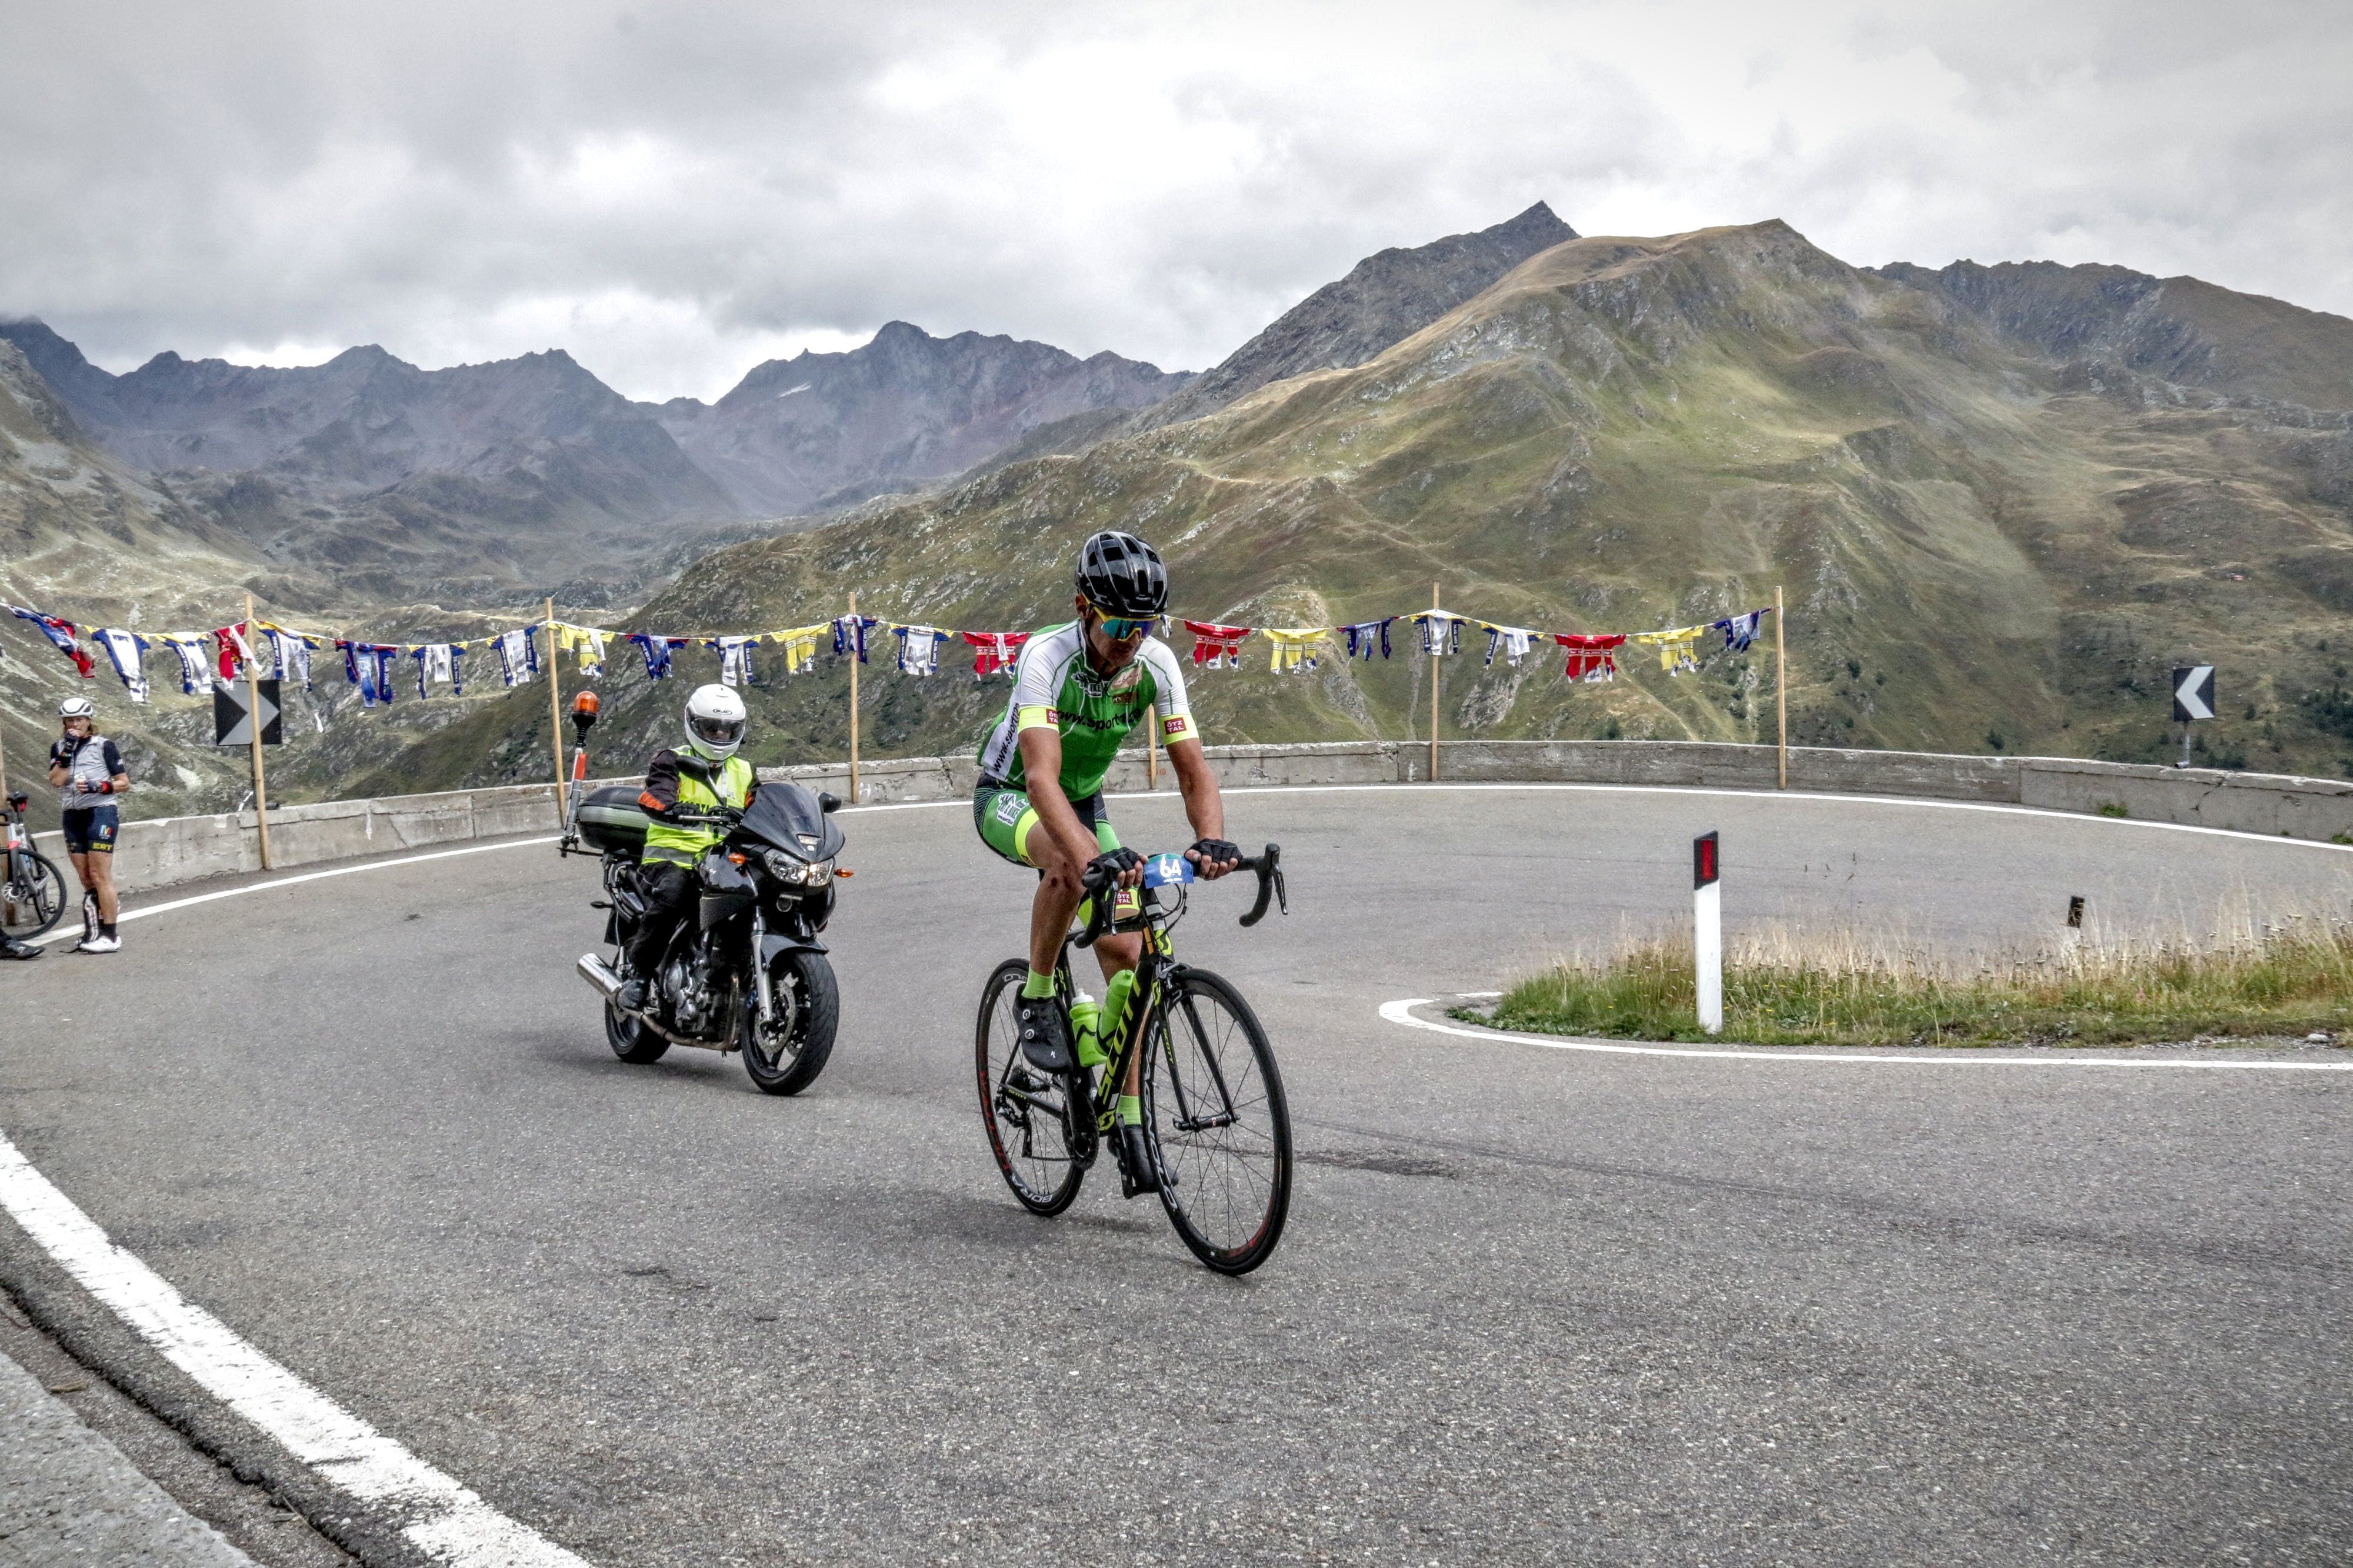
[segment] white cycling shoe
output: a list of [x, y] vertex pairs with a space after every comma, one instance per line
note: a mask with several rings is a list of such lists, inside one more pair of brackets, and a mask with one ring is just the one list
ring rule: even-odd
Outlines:
[[119, 937], [101, 934], [94, 934], [79, 942], [74, 950], [79, 952], [110, 953], [120, 951], [121, 944]]

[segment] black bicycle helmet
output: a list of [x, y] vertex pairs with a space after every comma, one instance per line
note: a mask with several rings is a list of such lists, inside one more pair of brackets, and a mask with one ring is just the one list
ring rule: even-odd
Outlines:
[[1150, 545], [1130, 533], [1106, 530], [1092, 535], [1082, 546], [1074, 575], [1078, 592], [1102, 613], [1121, 618], [1143, 618], [1162, 615], [1167, 603], [1167, 578], [1161, 558]]

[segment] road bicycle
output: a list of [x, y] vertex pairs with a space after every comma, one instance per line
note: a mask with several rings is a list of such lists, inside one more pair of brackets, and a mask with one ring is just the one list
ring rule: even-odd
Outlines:
[[8, 795], [5, 814], [5, 874], [0, 876], [0, 931], [12, 939], [29, 942], [49, 931], [61, 918], [66, 903], [65, 882], [56, 865], [34, 848], [24, 817], [29, 795], [16, 792]]
[[[1019, 1043], [1015, 1005], [1029, 971], [1028, 958], [1008, 959], [990, 974], [982, 992], [976, 1032], [977, 1083], [984, 1123], [998, 1168], [1017, 1199], [1034, 1214], [1050, 1217], [1071, 1206], [1103, 1146], [1110, 1146], [1127, 1197], [1154, 1185], [1129, 1166], [1128, 1142], [1115, 1132], [1116, 1097], [1139, 1055], [1145, 1156], [1153, 1161], [1160, 1201], [1179, 1237], [1206, 1267], [1229, 1276], [1248, 1273], [1270, 1257], [1284, 1227], [1292, 1183], [1292, 1141], [1282, 1081], [1264, 1028], [1230, 982], [1176, 960], [1168, 934], [1184, 912], [1194, 868], [1179, 854], [1150, 856], [1133, 914], [1118, 917], [1106, 872], [1089, 873], [1082, 929], [1069, 933], [1057, 958], [1057, 997], [1069, 1039], [1081, 1039], [1071, 1013], [1072, 947], [1089, 948], [1109, 930], [1141, 931], [1144, 939], [1134, 985], [1113, 1037], [1100, 1042], [1101, 1061], [1050, 1074], [1028, 1062]], [[1288, 913], [1278, 846], [1240, 864], [1258, 878], [1256, 902], [1240, 923], [1255, 926], [1274, 898]]]

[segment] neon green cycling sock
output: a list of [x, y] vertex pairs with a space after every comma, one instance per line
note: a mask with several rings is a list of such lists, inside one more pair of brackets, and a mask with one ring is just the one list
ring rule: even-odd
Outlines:
[[1029, 972], [1021, 994], [1024, 999], [1035, 999], [1052, 995], [1056, 990], [1055, 978], [1052, 973], [1041, 973], [1033, 969]]
[[1133, 1126], [1141, 1125], [1143, 1119], [1140, 1096], [1122, 1094], [1117, 1099], [1117, 1116], [1121, 1123]]

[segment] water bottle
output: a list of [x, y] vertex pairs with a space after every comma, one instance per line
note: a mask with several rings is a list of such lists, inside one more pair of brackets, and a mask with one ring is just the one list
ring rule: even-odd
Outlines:
[[1100, 1005], [1094, 998], [1081, 991], [1071, 1004], [1070, 1012], [1077, 1059], [1082, 1068], [1091, 1068], [1102, 1065], [1106, 1059], [1099, 1038]]

